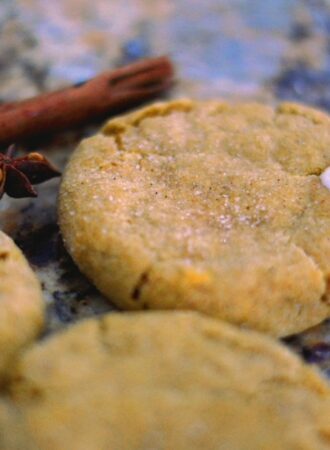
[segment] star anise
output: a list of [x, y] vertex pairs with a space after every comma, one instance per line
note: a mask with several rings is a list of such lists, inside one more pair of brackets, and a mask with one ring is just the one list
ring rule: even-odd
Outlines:
[[15, 150], [15, 146], [11, 145], [4, 154], [0, 152], [0, 200], [4, 193], [14, 198], [31, 197], [36, 197], [37, 193], [33, 187], [33, 185], [41, 183], [52, 178], [60, 175], [60, 172], [41, 154], [36, 152], [32, 152], [23, 157], [15, 158], [13, 156]]

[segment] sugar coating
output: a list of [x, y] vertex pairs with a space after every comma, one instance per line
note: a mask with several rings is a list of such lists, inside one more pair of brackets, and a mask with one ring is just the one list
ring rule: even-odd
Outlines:
[[123, 309], [193, 309], [247, 327], [255, 328], [276, 335], [285, 335], [300, 331], [319, 322], [330, 314], [329, 295], [330, 249], [330, 193], [321, 183], [319, 175], [330, 163], [330, 120], [327, 115], [313, 109], [292, 104], [283, 104], [275, 108], [257, 104], [228, 104], [220, 102], [196, 102], [187, 100], [156, 104], [129, 115], [110, 120], [99, 134], [82, 142], [68, 164], [61, 188], [59, 207], [60, 224], [67, 248], [80, 268], [106, 296]]
[[193, 312], [152, 312], [144, 313], [112, 313], [101, 318], [84, 321], [46, 340], [28, 350], [15, 369], [9, 391], [12, 399], [25, 421], [27, 430], [41, 450], [98, 450], [102, 449], [125, 450], [263, 450], [327, 450], [330, 442], [330, 388], [312, 368], [305, 365], [284, 347], [263, 335], [242, 330]]

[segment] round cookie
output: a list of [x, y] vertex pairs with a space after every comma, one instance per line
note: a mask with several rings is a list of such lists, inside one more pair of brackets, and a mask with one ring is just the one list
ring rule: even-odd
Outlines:
[[330, 443], [330, 388], [313, 369], [305, 365], [284, 347], [255, 332], [244, 331], [230, 325], [193, 312], [149, 312], [144, 313], [110, 314], [99, 319], [87, 320], [29, 349], [18, 363], [10, 390], [12, 399], [26, 421], [27, 430], [43, 450], [96, 450], [105, 449], [128, 450], [219, 450], [265, 450], [327, 450]]
[[10, 238], [0, 231], [0, 379], [9, 367], [14, 357], [30, 342], [39, 334], [42, 329], [44, 321], [44, 306], [40, 286], [38, 281], [25, 258], [21, 252]]
[[123, 309], [193, 309], [224, 320], [279, 336], [295, 333], [320, 322], [330, 314], [330, 191], [322, 185], [319, 175], [330, 163], [330, 120], [327, 115], [313, 109], [292, 104], [282, 104], [276, 108], [255, 104], [228, 104], [220, 102], [173, 101], [153, 105], [131, 114], [109, 121], [98, 135], [83, 141], [72, 157], [67, 167], [61, 189], [59, 205], [59, 220], [66, 247], [80, 268], [106, 296]]

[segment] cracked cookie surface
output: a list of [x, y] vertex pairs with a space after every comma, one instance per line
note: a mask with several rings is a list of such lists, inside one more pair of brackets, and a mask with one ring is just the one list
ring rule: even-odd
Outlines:
[[298, 332], [318, 323], [330, 315], [330, 192], [321, 183], [319, 175], [330, 163], [330, 119], [326, 114], [307, 107], [284, 103], [275, 108], [257, 104], [228, 104], [216, 101], [196, 102], [187, 100], [155, 104], [134, 113], [110, 120], [99, 134], [83, 141], [70, 160], [62, 183], [59, 204], [59, 220], [66, 247], [80, 268], [106, 296], [123, 309], [192, 309], [240, 325], [280, 336]]
[[44, 321], [44, 306], [40, 286], [37, 279], [24, 256], [11, 239], [0, 231], [0, 379], [10, 367], [12, 361], [25, 346], [32, 341], [41, 332]]
[[330, 388], [315, 370], [304, 364], [283, 346], [256, 332], [244, 331], [223, 322], [192, 312], [153, 312], [140, 313], [113, 313], [98, 319], [89, 319], [30, 348], [22, 357], [13, 373], [12, 383], [9, 390], [12, 400], [25, 421], [26, 428], [42, 450], [96, 450], [105, 449], [128, 450], [198, 450], [202, 449], [251, 450], [267, 449], [278, 450], [324, 450], [330, 447]]

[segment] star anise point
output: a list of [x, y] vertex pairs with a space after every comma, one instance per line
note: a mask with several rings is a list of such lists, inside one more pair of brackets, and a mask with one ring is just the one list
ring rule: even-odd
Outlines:
[[15, 158], [13, 156], [16, 150], [15, 144], [11, 144], [8, 148], [5, 153], [0, 153], [0, 200], [4, 193], [14, 198], [31, 197], [36, 197], [37, 193], [33, 187], [33, 185], [41, 183], [55, 177], [60, 176], [60, 172], [41, 154], [37, 152], [32, 152], [23, 157]]

